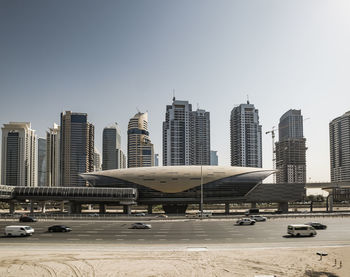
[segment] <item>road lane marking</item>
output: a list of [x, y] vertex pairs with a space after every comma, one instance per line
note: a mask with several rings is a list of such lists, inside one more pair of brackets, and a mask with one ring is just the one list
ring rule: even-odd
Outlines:
[[114, 236], [119, 237], [124, 236], [124, 237], [128, 235], [123, 234], [121, 235], [116, 235]]
[[75, 238], [68, 238], [65, 240], [76, 241], [81, 239]]
[[87, 234], [79, 234], [76, 236], [83, 237], [89, 237], [91, 235]]
[[101, 238], [98, 238], [94, 240], [99, 241], [104, 240]]

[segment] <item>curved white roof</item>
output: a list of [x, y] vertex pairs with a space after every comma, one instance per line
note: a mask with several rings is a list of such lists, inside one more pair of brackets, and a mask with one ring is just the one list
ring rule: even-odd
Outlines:
[[108, 177], [123, 180], [141, 185], [166, 193], [175, 193], [184, 191], [201, 185], [201, 175], [203, 179], [203, 184], [234, 176], [245, 175], [248, 179], [251, 178], [259, 182], [274, 172], [275, 171], [260, 168], [221, 166], [165, 166], [163, 167], [145, 167], [109, 170], [93, 172], [81, 174], [82, 177], [87, 180], [100, 176]]

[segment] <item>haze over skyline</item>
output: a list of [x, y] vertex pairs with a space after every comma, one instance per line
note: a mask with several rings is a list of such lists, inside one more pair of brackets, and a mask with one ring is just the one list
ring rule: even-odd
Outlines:
[[271, 136], [264, 133], [274, 126], [278, 126], [279, 119], [288, 109], [300, 109], [304, 118], [311, 118], [304, 122], [304, 135], [307, 140], [307, 176], [313, 181], [329, 181], [329, 134], [328, 125], [331, 120], [350, 110], [350, 83], [349, 79], [350, 59], [350, 3], [346, 1], [276, 1], [154, 1], [36, 1], [1, 0], [0, 8], [0, 125], [13, 121], [29, 121], [41, 138], [54, 122], [59, 123], [60, 112], [68, 110], [87, 113], [89, 121], [95, 125], [95, 145], [102, 152], [102, 129], [114, 121], [119, 123], [122, 133], [122, 150], [126, 153], [128, 120], [139, 111], [149, 111], [149, 125], [150, 137], [156, 153], [162, 158], [162, 123], [165, 117], [166, 105], [172, 104], [173, 88], [177, 99], [189, 101], [195, 110], [198, 104], [200, 108], [210, 112], [211, 128], [211, 149], [218, 151], [220, 165], [230, 165], [230, 113], [233, 107], [249, 100], [258, 109], [263, 132], [263, 168], [272, 168], [272, 147]]

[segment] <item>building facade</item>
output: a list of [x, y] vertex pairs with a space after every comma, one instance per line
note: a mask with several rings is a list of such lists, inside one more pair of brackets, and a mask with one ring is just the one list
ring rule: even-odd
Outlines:
[[279, 142], [275, 143], [276, 149], [276, 179], [277, 183], [305, 183], [307, 179], [306, 176], [306, 140], [303, 135], [303, 117], [300, 110], [293, 110], [291, 109], [281, 116], [279, 124]]
[[166, 110], [165, 120], [163, 123], [163, 166], [186, 165], [210, 165], [210, 113], [200, 109], [196, 111], [192, 111], [192, 105], [187, 101], [176, 100], [174, 97], [172, 105], [167, 105]]
[[94, 171], [100, 171], [102, 170], [102, 166], [101, 155], [97, 148], [95, 148], [94, 155]]
[[149, 136], [148, 125], [148, 113], [143, 113], [139, 112], [129, 120], [128, 129], [128, 168], [135, 167], [147, 167], [154, 166], [154, 148]]
[[47, 186], [46, 180], [47, 172], [47, 142], [45, 138], [38, 138], [38, 182], [38, 186]]
[[87, 113], [75, 113], [67, 110], [65, 113], [61, 113], [60, 151], [60, 163], [61, 185], [65, 187], [78, 186], [85, 186], [86, 184], [85, 180], [80, 177], [80, 173], [92, 172], [94, 169], [94, 126], [87, 121]]
[[249, 100], [246, 105], [245, 103], [233, 108], [231, 112], [230, 124], [231, 140], [231, 166], [257, 167], [262, 168], [262, 127], [259, 123], [258, 109], [255, 109], [254, 105], [249, 103]]
[[31, 129], [31, 124], [28, 122], [10, 122], [9, 124], [5, 124], [2, 128], [2, 156], [1, 163], [2, 167], [1, 172], [1, 184], [12, 186], [20, 186], [33, 187], [37, 186], [37, 137], [34, 130]]
[[217, 151], [210, 151], [210, 165], [212, 165], [217, 166], [218, 164], [218, 158]]
[[115, 124], [104, 128], [103, 133], [103, 157], [102, 166], [103, 170], [117, 169], [121, 168], [125, 168], [125, 163], [126, 161], [125, 156], [121, 149], [121, 134], [119, 126], [116, 122]]
[[47, 157], [46, 161], [47, 163], [46, 167], [47, 169], [47, 173], [46, 178], [47, 186], [52, 187], [56, 187], [60, 186], [60, 177], [61, 179], [60, 172], [60, 128], [61, 127], [56, 124], [54, 124], [53, 128], [49, 128], [49, 129], [46, 133], [46, 147]]
[[[329, 123], [330, 145], [330, 160], [331, 180], [332, 182], [345, 181], [350, 181], [350, 111], [341, 116], [336, 118]], [[348, 191], [350, 192], [349, 188]]]

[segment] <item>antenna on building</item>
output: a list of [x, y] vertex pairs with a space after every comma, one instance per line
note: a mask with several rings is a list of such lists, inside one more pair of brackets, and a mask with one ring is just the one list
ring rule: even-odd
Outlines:
[[137, 112], [140, 113], [140, 111], [138, 107], [136, 107]]
[[175, 101], [176, 100], [175, 95], [175, 89], [173, 89], [173, 101]]
[[197, 110], [199, 110], [199, 103], [197, 103]]
[[247, 104], [250, 104], [249, 97], [248, 93], [247, 96]]

